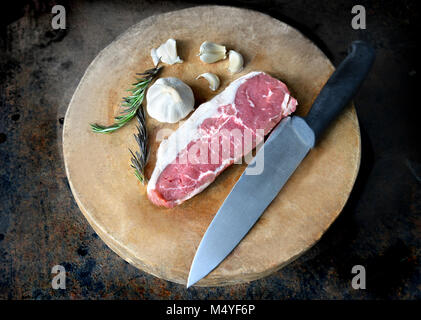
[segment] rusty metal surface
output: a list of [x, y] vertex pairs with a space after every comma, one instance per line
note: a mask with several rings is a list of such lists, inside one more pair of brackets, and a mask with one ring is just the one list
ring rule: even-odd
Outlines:
[[[343, 212], [320, 241], [308, 253], [281, 270], [266, 278], [246, 284], [217, 288], [186, 288], [141, 272], [118, 257], [97, 236], [83, 217], [74, 201], [67, 182], [62, 159], [61, 138], [63, 119], [69, 101], [86, 68], [98, 52], [129, 27], [143, 18], [158, 13], [196, 5], [200, 2], [153, 2], [149, 1], [89, 2], [78, 1], [60, 2], [67, 8], [67, 30], [57, 31], [51, 29], [51, 11], [54, 1], [18, 1], [2, 20], [0, 39], [0, 102], [0, 299], [289, 299], [416, 299], [421, 297], [420, 241], [421, 225], [421, 159], [416, 109], [417, 80], [415, 24], [419, 17], [413, 1], [359, 1], [367, 8], [367, 30], [354, 31], [350, 25], [353, 1], [250, 1], [233, 1], [229, 4], [260, 10], [291, 24], [312, 39], [336, 64], [345, 57], [347, 45], [354, 39], [369, 40], [377, 49], [377, 59], [373, 70], [355, 100], [362, 132], [362, 163], [357, 183]], [[354, 290], [351, 285], [352, 265], [364, 265], [367, 272], [367, 290]], [[51, 286], [51, 268], [59, 263], [67, 270], [66, 290], [54, 290]]]

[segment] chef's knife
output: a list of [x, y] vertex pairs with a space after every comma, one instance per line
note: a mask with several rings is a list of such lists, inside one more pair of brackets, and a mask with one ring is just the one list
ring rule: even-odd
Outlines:
[[[331, 76], [314, 102], [308, 114], [305, 118], [294, 116], [283, 119], [270, 135], [264, 145], [264, 168], [262, 173], [258, 175], [247, 175], [246, 171], [239, 179], [213, 219], [201, 241], [194, 257], [187, 283], [188, 288], [208, 274], [221, 263], [238, 244], [253, 226], [284, 185], [318, 139], [322, 138], [322, 133], [349, 103], [368, 73], [373, 63], [375, 55], [374, 50], [370, 45], [362, 41], [356, 41], [351, 44], [348, 55]], [[248, 166], [255, 166], [254, 161]], [[257, 154], [255, 159], [260, 158]]]

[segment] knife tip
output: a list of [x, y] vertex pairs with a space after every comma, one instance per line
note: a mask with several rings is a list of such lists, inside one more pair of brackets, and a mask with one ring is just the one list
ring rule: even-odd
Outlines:
[[190, 288], [192, 285], [196, 283], [199, 279], [194, 280], [191, 278], [191, 274], [190, 272], [187, 282], [186, 289]]

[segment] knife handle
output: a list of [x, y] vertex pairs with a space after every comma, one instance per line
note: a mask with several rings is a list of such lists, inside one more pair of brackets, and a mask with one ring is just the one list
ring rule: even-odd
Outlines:
[[367, 43], [363, 41], [354, 41], [349, 48], [349, 54], [342, 62], [330, 77], [313, 104], [308, 114], [305, 118], [307, 124], [311, 127], [314, 132], [317, 141], [323, 132], [329, 125], [349, 103], [359, 88], [361, 84], [367, 75], [374, 61], [375, 55], [374, 49]]

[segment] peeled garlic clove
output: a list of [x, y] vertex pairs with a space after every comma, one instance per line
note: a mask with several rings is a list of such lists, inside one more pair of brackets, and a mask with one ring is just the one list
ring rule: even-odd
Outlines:
[[212, 91], [216, 91], [219, 87], [220, 83], [218, 76], [212, 73], [204, 73], [200, 75], [195, 79], [203, 78], [206, 79], [209, 83], [209, 87]]
[[183, 62], [177, 54], [176, 42], [175, 40], [170, 38], [163, 44], [156, 49], [152, 49], [151, 52], [151, 56], [153, 60], [154, 65], [157, 66], [160, 60], [161, 61], [171, 65], [177, 63], [181, 63]]
[[239, 53], [233, 50], [230, 50], [229, 53], [229, 70], [232, 74], [240, 72], [243, 68], [244, 61], [242, 55]]
[[161, 122], [174, 123], [184, 118], [193, 110], [194, 104], [194, 96], [192, 90], [189, 86], [179, 79], [174, 77], [170, 77], [168, 78], [160, 78], [148, 89], [146, 97], [147, 99], [147, 113], [153, 118]]
[[201, 60], [206, 63], [213, 63], [226, 58], [226, 47], [212, 42], [211, 42], [206, 41], [201, 44], [199, 51], [199, 55]]
[[157, 49], [153, 48], [152, 50], [151, 48], [151, 56], [155, 67], [156, 66], [157, 66], [160, 60], [160, 58], [157, 53]]

